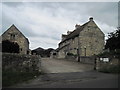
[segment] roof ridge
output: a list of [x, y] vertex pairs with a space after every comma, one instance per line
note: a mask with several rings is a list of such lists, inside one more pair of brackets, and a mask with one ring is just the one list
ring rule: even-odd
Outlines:
[[15, 27], [15, 29], [19, 31], [28, 42], [29, 42], [28, 38], [26, 38], [24, 34], [13, 24], [2, 34], [2, 35], [6, 33], [8, 31], [13, 27]]
[[67, 40], [68, 40], [79, 35], [79, 31], [80, 33], [83, 29], [90, 21], [89, 21], [85, 23], [78, 28], [74, 30], [68, 35], [67, 34], [67, 38], [59, 43], [59, 44], [66, 41]]

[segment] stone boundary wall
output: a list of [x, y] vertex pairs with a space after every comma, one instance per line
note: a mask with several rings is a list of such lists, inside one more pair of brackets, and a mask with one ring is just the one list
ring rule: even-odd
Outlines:
[[109, 62], [105, 62], [100, 60], [100, 58], [97, 58], [96, 65], [96, 69], [98, 70], [102, 68], [108, 68], [106, 67], [111, 66], [120, 65], [120, 60], [117, 58], [109, 58]]
[[[95, 57], [84, 56], [80, 56], [80, 63], [91, 64], [93, 65], [95, 60]], [[70, 56], [69, 56], [65, 58], [55, 58], [53, 59], [58, 59], [61, 60], [59, 59], [65, 60], [63, 59], [67, 60], [78, 61], [78, 57]]]
[[71, 56], [67, 56], [64, 58], [68, 60], [72, 60], [76, 61], [77, 59], [77, 57]]
[[5, 70], [10, 71], [8, 70], [13, 71], [27, 72], [40, 71], [41, 71], [41, 67], [40, 69], [41, 65], [41, 57], [37, 55], [28, 55], [16, 54], [6, 53], [2, 53], [2, 71], [7, 71]]
[[85, 56], [81, 56], [80, 58], [80, 62], [83, 63], [90, 64], [94, 64], [94, 57]]
[[[90, 64], [94, 64], [94, 57], [84, 56], [80, 56], [80, 62], [83, 63]], [[72, 60], [78, 61], [78, 57], [74, 57], [70, 56], [65, 59]]]

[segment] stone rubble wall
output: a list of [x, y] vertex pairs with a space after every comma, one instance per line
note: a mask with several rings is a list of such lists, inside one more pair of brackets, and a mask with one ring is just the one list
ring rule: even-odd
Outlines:
[[105, 62], [100, 60], [100, 58], [97, 58], [96, 69], [98, 69], [98, 70], [102, 68], [107, 68], [109, 66], [115, 66], [120, 65], [120, 60], [117, 58], [109, 58], [109, 62]]
[[[80, 63], [89, 64], [95, 65], [94, 64], [94, 57], [86, 56], [81, 56], [80, 59]], [[61, 59], [73, 60], [74, 61], [78, 61], [78, 57], [76, 56], [68, 56], [64, 58]]]
[[13, 71], [28, 72], [39, 71], [40, 73], [41, 69], [41, 57], [37, 55], [29, 55], [15, 54], [6, 53], [2, 53], [2, 70], [5, 71], [3, 70], [7, 71], [5, 70], [10, 71], [8, 70]]
[[94, 64], [94, 57], [86, 56], [81, 56], [80, 58], [80, 62], [88, 64]]

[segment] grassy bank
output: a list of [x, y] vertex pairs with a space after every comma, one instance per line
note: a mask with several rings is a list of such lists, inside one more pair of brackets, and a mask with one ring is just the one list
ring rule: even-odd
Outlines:
[[15, 72], [7, 71], [3, 71], [2, 74], [2, 87], [6, 87], [14, 85], [18, 83], [21, 83], [27, 81], [36, 77], [40, 75], [42, 73], [38, 72]]

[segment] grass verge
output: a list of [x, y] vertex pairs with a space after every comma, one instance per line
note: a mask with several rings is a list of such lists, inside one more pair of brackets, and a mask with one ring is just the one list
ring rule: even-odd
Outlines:
[[15, 72], [7, 71], [3, 71], [2, 74], [2, 87], [8, 87], [14, 85], [18, 83], [21, 83], [27, 81], [36, 77], [40, 75], [41, 73], [36, 71], [32, 72], [17, 72], [19, 71]]
[[110, 65], [103, 67], [98, 70], [99, 71], [105, 73], [111, 73], [120, 74], [120, 65]]

